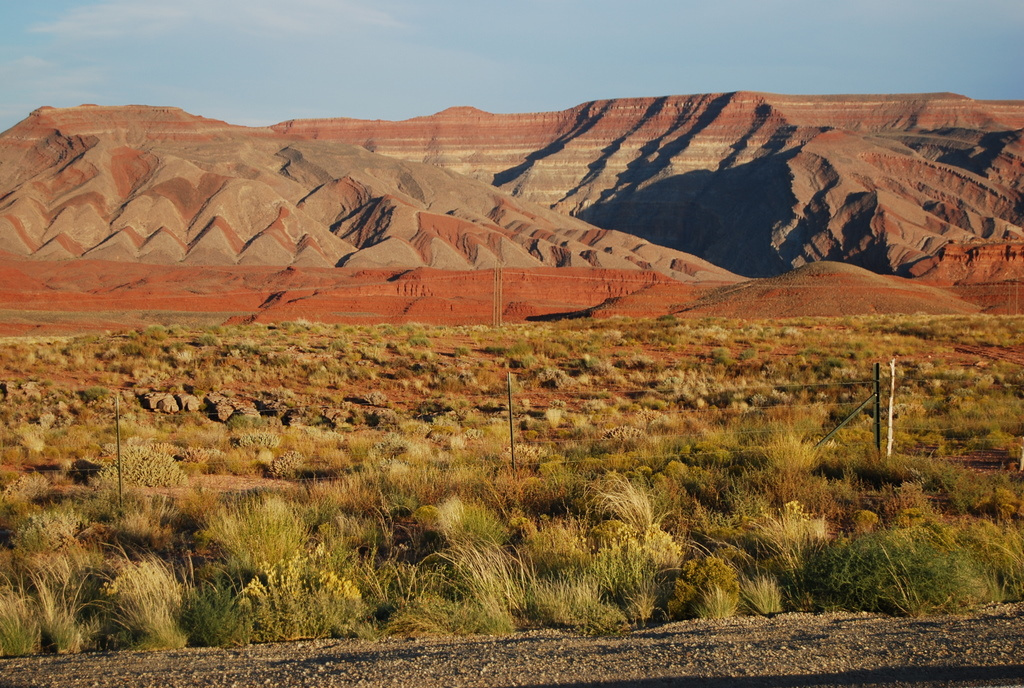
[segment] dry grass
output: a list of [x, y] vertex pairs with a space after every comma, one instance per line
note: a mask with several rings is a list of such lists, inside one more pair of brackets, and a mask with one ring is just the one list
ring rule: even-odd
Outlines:
[[[203, 331], [165, 328], [59, 340], [13, 341], [0, 356], [10, 374], [0, 412], [0, 527], [13, 533], [13, 550], [0, 554], [0, 576], [15, 582], [4, 589], [9, 634], [32, 652], [43, 646], [69, 652], [99, 645], [175, 645], [175, 605], [133, 578], [160, 580], [172, 592], [195, 580], [205, 609], [251, 633], [256, 620], [239, 593], [256, 578], [269, 586], [275, 562], [317, 560], [292, 579], [304, 585], [329, 572], [358, 586], [365, 608], [330, 633], [365, 625], [377, 632], [502, 632], [524, 624], [562, 624], [595, 634], [666, 617], [682, 571], [692, 560], [721, 560], [742, 577], [742, 608], [751, 614], [813, 608], [828, 596], [806, 581], [807, 562], [848, 542], [921, 526], [957, 542], [984, 575], [990, 598], [1019, 599], [1024, 593], [1024, 567], [1019, 553], [1024, 485], [1010, 471], [974, 473], [940, 457], [985, 453], [1010, 458], [1013, 437], [1024, 435], [1024, 373], [1011, 361], [961, 353], [958, 328], [969, 327], [976, 346], [1008, 346], [1024, 337], [1024, 318], [883, 318], [749, 323], [719, 320], [601, 321], [491, 328], [343, 327], [309, 324], [215, 328]], [[895, 355], [900, 358], [895, 457], [881, 460], [872, 449], [870, 419], [859, 416], [825, 447], [813, 446], [864, 394], [872, 361]], [[123, 445], [188, 473], [189, 485], [129, 488], [124, 505], [96, 474], [113, 444], [112, 395], [121, 395]], [[144, 411], [134, 393], [148, 391], [218, 393], [264, 407], [263, 416], [218, 421], [203, 413], [167, 415]], [[110, 594], [106, 613], [94, 611], [87, 582], [103, 575], [136, 592]], [[516, 466], [511, 465], [504, 384], [508, 365], [515, 365]], [[25, 568], [25, 560], [89, 555], [91, 572]], [[714, 599], [709, 585], [685, 614], [731, 614], [734, 594]], [[168, 565], [190, 560], [207, 563], [189, 574]], [[141, 612], [153, 606], [152, 624]]]

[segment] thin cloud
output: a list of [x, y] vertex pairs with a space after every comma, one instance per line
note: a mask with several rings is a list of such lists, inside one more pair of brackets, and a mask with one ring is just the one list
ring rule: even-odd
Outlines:
[[30, 32], [52, 34], [63, 38], [86, 39], [114, 38], [126, 35], [150, 35], [164, 32], [169, 28], [180, 24], [189, 18], [188, 2], [174, 6], [144, 3], [122, 0], [74, 7], [54, 22], [32, 26]]
[[98, 95], [94, 89], [107, 80], [102, 68], [92, 65], [65, 66], [58, 63], [32, 55], [26, 55], [10, 61], [0, 62], [0, 83], [4, 84], [5, 99], [0, 109], [0, 130], [5, 129], [35, 109], [43, 105], [67, 106], [98, 101]]
[[295, 0], [285, 5], [276, 0], [180, 0], [171, 6], [139, 0], [109, 0], [73, 7], [53, 22], [32, 26], [30, 32], [50, 34], [66, 40], [87, 40], [160, 35], [176, 31], [190, 25], [222, 26], [231, 31], [250, 33], [320, 34], [356, 26], [386, 28], [398, 28], [403, 25], [388, 13], [353, 1], [321, 0]]

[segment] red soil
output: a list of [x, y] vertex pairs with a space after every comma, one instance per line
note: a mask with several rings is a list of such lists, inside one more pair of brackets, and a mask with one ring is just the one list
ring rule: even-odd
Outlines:
[[[98, 331], [158, 323], [185, 322], [215, 324], [226, 322], [277, 322], [302, 319], [333, 323], [423, 322], [441, 324], [490, 324], [493, 317], [494, 271], [442, 271], [426, 268], [411, 270], [360, 270], [339, 268], [205, 267], [160, 266], [85, 260], [59, 262], [0, 260], [0, 334], [11, 335]], [[577, 312], [654, 285], [677, 285], [659, 273], [578, 268], [504, 269], [503, 274], [503, 321], [522, 321], [530, 317]]]
[[[245, 266], [164, 266], [91, 260], [37, 261], [0, 258], [0, 335], [55, 334], [143, 327], [152, 323], [204, 325], [305, 320], [332, 323], [373, 323], [491, 324], [494, 316], [494, 271], [454, 271], [420, 268], [414, 270]], [[820, 262], [779, 277], [726, 285], [680, 283], [653, 271], [570, 268], [503, 269], [501, 315], [503, 322], [572, 317], [656, 316], [761, 318], [892, 313], [974, 313], [997, 310], [990, 289], [928, 286], [901, 278], [881, 276], [846, 265]], [[1005, 296], [1006, 290], [997, 286], [994, 293]]]

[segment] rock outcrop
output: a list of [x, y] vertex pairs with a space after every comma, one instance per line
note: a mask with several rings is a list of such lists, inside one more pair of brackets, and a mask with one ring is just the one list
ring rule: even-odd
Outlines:
[[653, 243], [692, 253], [740, 274], [763, 277], [819, 260], [839, 260], [882, 272], [911, 275], [915, 264], [931, 257], [947, 244], [1024, 240], [1024, 101], [976, 101], [953, 94], [890, 96], [788, 96], [743, 92], [706, 95], [595, 101], [561, 112], [501, 116], [469, 108], [452, 108], [432, 116], [394, 122], [342, 119], [289, 121], [273, 129], [294, 139], [345, 141], [385, 155], [434, 164], [488, 182], [515, 195], [605, 227], [629, 232]]
[[236, 127], [171, 108], [85, 106], [65, 109], [43, 108], [0, 136], [0, 251], [16, 256], [50, 260], [78, 259], [200, 266], [296, 266], [309, 267], [478, 269], [502, 265], [515, 268], [558, 267], [596, 267], [617, 270], [653, 270], [680, 280], [733, 279], [731, 274], [697, 258], [629, 235], [602, 229], [434, 165], [396, 160], [341, 142], [297, 139], [267, 128]]
[[912, 275], [926, 281], [947, 284], [967, 284], [990, 283], [1005, 281], [1020, 281], [1024, 274], [1024, 242], [1020, 243], [962, 244], [947, 244], [934, 257], [916, 264], [912, 271]]

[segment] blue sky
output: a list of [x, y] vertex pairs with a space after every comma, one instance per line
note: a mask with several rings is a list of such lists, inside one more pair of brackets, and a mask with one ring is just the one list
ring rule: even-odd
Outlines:
[[787, 93], [899, 93], [951, 91], [979, 99], [1024, 99], [1024, 2], [1017, 0], [262, 0], [0, 0], [0, 130], [8, 128], [40, 105], [69, 106], [83, 103], [170, 105], [237, 124], [268, 124], [292, 118], [342, 116], [396, 120], [433, 113], [450, 106], [470, 105], [494, 112], [557, 111], [592, 99], [751, 90]]

